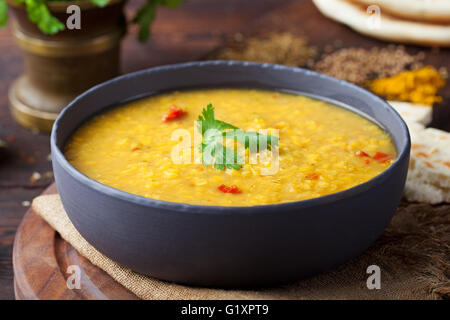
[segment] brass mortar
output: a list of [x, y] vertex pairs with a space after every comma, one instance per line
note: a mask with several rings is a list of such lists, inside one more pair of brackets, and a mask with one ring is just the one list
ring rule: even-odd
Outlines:
[[7, 0], [15, 19], [13, 26], [13, 33], [15, 40], [23, 51], [25, 63], [25, 71], [11, 86], [9, 92], [9, 98], [12, 115], [23, 126], [47, 132], [51, 130], [52, 124], [61, 110], [80, 93], [97, 84], [119, 75], [120, 71], [120, 42], [126, 30], [123, 10], [124, 0], [111, 0], [106, 7], [100, 8], [87, 1], [60, 2], [48, 3], [48, 7], [52, 14], [64, 23], [69, 16], [66, 12], [67, 6], [75, 4], [81, 7], [81, 30], [70, 30], [66, 29], [53, 36], [43, 34], [36, 26], [29, 21], [25, 7], [12, 0]]

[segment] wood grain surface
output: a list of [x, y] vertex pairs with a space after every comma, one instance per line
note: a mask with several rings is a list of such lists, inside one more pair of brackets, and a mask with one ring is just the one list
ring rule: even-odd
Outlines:
[[[137, 297], [115, 281], [102, 270], [96, 267], [83, 257], [69, 244], [60, 237], [58, 233], [30, 208], [18, 228], [15, 239], [13, 254], [13, 263], [15, 275], [14, 286], [16, 299], [38, 300], [49, 299], [53, 300], [68, 299], [74, 300], [83, 299], [98, 299], [102, 300], [117, 299], [125, 300], [130, 299], [137, 299]], [[70, 271], [69, 266], [78, 266], [80, 273], [80, 289], [69, 289], [67, 281], [73, 271]], [[43, 194], [51, 194], [58, 193], [54, 184], [45, 190]]]
[[[122, 68], [124, 72], [131, 72], [157, 65], [202, 59], [212, 50], [221, 45], [227, 37], [239, 32], [249, 35], [262, 34], [273, 31], [287, 31], [305, 36], [321, 50], [326, 46], [336, 44], [336, 39], [342, 47], [360, 47], [387, 46], [383, 42], [367, 38], [320, 15], [309, 0], [189, 0], [177, 10], [161, 9], [158, 13], [153, 29], [153, 36], [147, 44], [140, 44], [136, 39], [136, 26], [131, 27], [123, 43]], [[38, 134], [22, 128], [13, 121], [8, 111], [7, 91], [10, 84], [23, 70], [21, 53], [12, 40], [10, 29], [0, 30], [0, 49], [2, 53], [0, 60], [0, 139], [10, 141], [8, 150], [0, 155], [0, 299], [14, 299], [12, 259], [12, 245], [16, 229], [27, 210], [22, 201], [30, 201], [39, 194], [53, 181], [49, 178], [30, 183], [30, 178], [34, 171], [43, 173], [51, 170], [51, 163], [47, 158], [49, 152], [49, 136], [45, 134]], [[443, 103], [435, 107], [432, 126], [450, 131], [450, 83], [440, 93], [444, 99]], [[406, 46], [409, 52], [425, 51], [427, 57], [425, 63], [438, 67], [443, 66], [450, 67], [450, 49], [424, 48]], [[127, 15], [131, 17], [141, 1], [131, 1], [127, 8]]]

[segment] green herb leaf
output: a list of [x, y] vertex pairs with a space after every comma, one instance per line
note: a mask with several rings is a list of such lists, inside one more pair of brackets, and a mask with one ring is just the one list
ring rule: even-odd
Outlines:
[[237, 130], [234, 135], [234, 139], [243, 143], [246, 149], [250, 148], [250, 152], [257, 152], [261, 151], [265, 149], [269, 149], [269, 150], [273, 147], [278, 147], [279, 138], [275, 136], [269, 135], [264, 135], [253, 131], [249, 131], [245, 132], [241, 130]]
[[183, 3], [184, 0], [162, 0], [162, 4], [170, 8], [175, 8], [179, 6], [179, 5]]
[[200, 121], [202, 130], [201, 132], [203, 136], [207, 130], [212, 129], [216, 129], [220, 131], [222, 131], [226, 129], [238, 129], [238, 128], [232, 125], [219, 120], [216, 120], [215, 117], [214, 112], [214, 108], [212, 104], [208, 104], [207, 107], [202, 110], [202, 115], [199, 116], [198, 121]]
[[109, 2], [109, 0], [90, 0], [92, 3], [100, 7], [102, 7], [106, 6]]
[[6, 24], [8, 20], [8, 7], [5, 1], [4, 0], [0, 0], [0, 27], [4, 27]]
[[170, 8], [174, 8], [180, 5], [184, 0], [147, 0], [146, 4], [140, 9], [133, 20], [133, 22], [139, 24], [139, 41], [144, 42], [148, 39], [151, 33], [151, 24], [155, 18], [156, 10], [159, 4]]
[[45, 4], [45, 0], [15, 0], [20, 3], [25, 3], [27, 10], [29, 18], [32, 22], [36, 23], [40, 30], [45, 34], [55, 34], [65, 28], [64, 24], [56, 18], [52, 16]]
[[137, 14], [133, 20], [133, 22], [139, 24], [139, 32], [138, 37], [139, 41], [144, 42], [149, 38], [150, 34], [150, 28], [151, 24], [155, 17], [155, 12], [159, 1], [157, 0], [147, 0], [147, 3], [139, 10]]
[[235, 150], [223, 146], [223, 139], [231, 139], [243, 143], [246, 149], [250, 148], [249, 152], [256, 152], [278, 146], [278, 137], [270, 135], [263, 135], [256, 132], [245, 132], [237, 127], [223, 121], [215, 119], [213, 104], [209, 104], [202, 110], [202, 114], [198, 118], [198, 129], [202, 136], [203, 141], [199, 148], [202, 155], [202, 161], [204, 165], [211, 165], [213, 162], [215, 169], [223, 170], [226, 168], [237, 170], [241, 169], [243, 160], [241, 156], [239, 156]]

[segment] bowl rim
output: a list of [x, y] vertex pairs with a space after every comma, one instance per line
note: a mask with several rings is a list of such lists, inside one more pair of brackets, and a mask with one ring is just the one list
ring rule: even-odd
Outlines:
[[[274, 64], [239, 61], [213, 60], [209, 61], [202, 61], [179, 63], [154, 67], [122, 75], [99, 84], [89, 89], [78, 96], [63, 109], [53, 125], [50, 142], [51, 146], [52, 162], [58, 162], [63, 170], [80, 183], [102, 194], [141, 206], [145, 206], [168, 211], [187, 212], [201, 214], [234, 214], [237, 210], [241, 214], [260, 214], [264, 212], [298, 210], [320, 205], [321, 206], [351, 198], [365, 192], [381, 183], [397, 170], [409, 155], [411, 142], [408, 127], [396, 110], [389, 105], [386, 101], [372, 93], [352, 83], [323, 74], [307, 69]], [[389, 168], [367, 181], [350, 188], [337, 192], [315, 198], [279, 203], [248, 206], [233, 206], [201, 205], [167, 201], [148, 198], [111, 187], [90, 178], [78, 170], [67, 160], [57, 144], [57, 134], [61, 120], [70, 109], [76, 107], [78, 101], [87, 95], [91, 94], [101, 87], [126, 79], [149, 73], [160, 72], [167, 70], [217, 65], [224, 66], [257, 67], [279, 69], [298, 72], [327, 79], [338, 84], [369, 95], [390, 110], [400, 123], [400, 129], [405, 141], [403, 148], [397, 151], [397, 157]], [[392, 136], [392, 132], [385, 128], [388, 133]]]

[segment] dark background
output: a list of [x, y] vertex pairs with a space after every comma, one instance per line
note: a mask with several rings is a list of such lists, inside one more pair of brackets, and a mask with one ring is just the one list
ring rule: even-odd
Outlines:
[[[158, 65], [202, 59], [210, 52], [222, 44], [226, 38], [240, 31], [246, 34], [258, 34], [273, 31], [288, 31], [299, 34], [305, 34], [314, 45], [323, 48], [338, 39], [346, 46], [359, 46], [363, 47], [382, 46], [387, 44], [366, 38], [321, 16], [309, 0], [189, 0], [176, 10], [160, 9], [153, 27], [152, 39], [146, 44], [139, 44], [136, 39], [136, 27], [131, 27], [123, 43], [122, 68], [125, 73]], [[23, 63], [20, 51], [13, 41], [9, 27], [0, 31], [0, 139], [9, 141], [9, 148], [0, 155], [0, 299], [14, 299], [13, 287], [12, 246], [16, 229], [27, 209], [22, 203], [31, 200], [40, 193], [52, 182], [51, 178], [33, 182], [29, 179], [34, 172], [44, 173], [51, 171], [51, 162], [47, 159], [50, 152], [49, 143], [49, 135], [34, 133], [17, 125], [9, 114], [7, 94], [10, 84], [23, 70]], [[448, 85], [440, 92], [446, 102], [435, 108], [433, 126], [443, 128], [450, 131], [450, 86]], [[450, 66], [450, 52], [447, 48], [439, 50], [426, 48], [427, 58], [426, 63], [437, 66]], [[141, 1], [134, 0], [127, 5], [127, 15], [131, 16]], [[412, 52], [417, 52], [423, 48], [407, 47]]]

